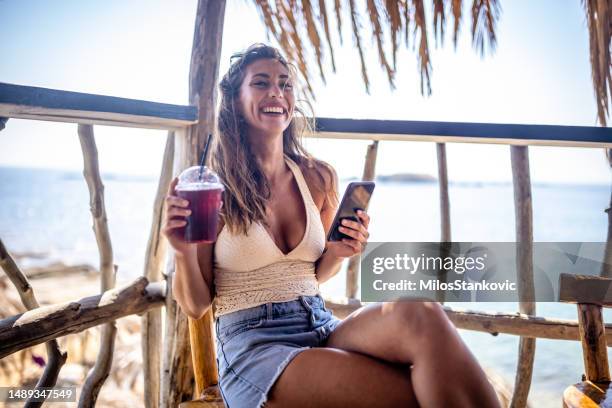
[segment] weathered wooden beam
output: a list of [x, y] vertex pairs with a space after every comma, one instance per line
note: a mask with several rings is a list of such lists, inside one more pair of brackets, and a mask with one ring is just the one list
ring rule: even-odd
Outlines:
[[[174, 131], [169, 131], [167, 138], [166, 145], [162, 161], [161, 172], [154, 202], [151, 229], [146, 251], [144, 276], [150, 281], [160, 281], [162, 277], [162, 270], [166, 253], [167, 243], [161, 232], [164, 214], [165, 202], [165, 197], [172, 178], [174, 150]], [[141, 341], [143, 365], [144, 401], [146, 408], [157, 408], [159, 404], [162, 343], [162, 317], [160, 309], [154, 309], [143, 315], [141, 327]]]
[[[0, 238], [0, 266], [15, 286], [18, 292], [23, 304], [29, 311], [40, 307], [33, 290], [27, 278], [18, 266]], [[67, 352], [61, 352], [58, 343], [56, 339], [52, 339], [46, 343], [47, 356], [48, 360], [41, 377], [36, 385], [36, 389], [41, 389], [47, 387], [55, 387], [59, 373], [67, 358]], [[37, 408], [43, 405], [43, 400], [32, 401], [30, 397], [25, 403], [25, 407], [30, 408]]]
[[89, 328], [112, 321], [133, 314], [139, 314], [151, 309], [162, 306], [166, 295], [166, 286], [164, 282], [149, 283], [146, 278], [141, 277], [131, 283], [100, 294], [69, 302], [41, 307], [15, 316], [0, 320], [0, 359], [25, 348], [31, 347], [61, 336], [81, 332]]
[[[90, 198], [90, 208], [93, 220], [93, 227], [99, 252], [101, 285], [101, 293], [110, 290], [115, 286], [116, 278], [116, 267], [113, 262], [113, 253], [105, 208], [104, 195], [104, 186], [102, 182], [99, 167], [97, 148], [95, 142], [92, 125], [78, 124], [78, 133], [84, 160], [84, 176], [88, 187]], [[111, 321], [102, 327], [99, 351], [94, 366], [88, 374], [83, 386], [78, 404], [79, 408], [88, 407], [94, 407], [100, 390], [109, 374], [112, 365], [116, 330], [115, 322]]]
[[174, 129], [191, 125], [197, 121], [197, 108], [193, 106], [174, 105], [131, 99], [42, 88], [10, 84], [0, 82], [0, 117], [53, 121], [74, 123], [161, 129]]
[[[349, 259], [349, 263], [347, 268], [346, 285], [346, 295], [348, 299], [356, 299], [359, 286], [360, 262], [360, 256], [356, 256]], [[374, 141], [367, 147], [362, 178], [363, 181], [372, 181], [375, 177], [375, 173], [378, 145], [378, 141]]]
[[[426, 141], [440, 143], [454, 142], [506, 144], [511, 145], [529, 145], [612, 148], [612, 130], [603, 127], [505, 124], [389, 120], [316, 118], [317, 130], [309, 137], [350, 139]], [[163, 129], [171, 130], [195, 124], [203, 116], [208, 114], [197, 110], [198, 100], [192, 99], [192, 106], [174, 105], [138, 100], [10, 84], [0, 82], [0, 117], [118, 126]], [[202, 53], [193, 58], [189, 78], [196, 78], [212, 67], [216, 79], [218, 71], [218, 63], [204, 58], [207, 54]]]
[[590, 304], [578, 304], [578, 318], [580, 329], [580, 334], [583, 351], [583, 356], [586, 374], [586, 380], [596, 383], [610, 382], [610, 373], [609, 369], [605, 335], [605, 328], [603, 323], [602, 310], [602, 306]]
[[[516, 313], [496, 313], [480, 311], [465, 310], [444, 306], [444, 310], [449, 318], [457, 328], [474, 331], [484, 332], [494, 335], [507, 334], [533, 338], [540, 338], [560, 340], [580, 341], [579, 325], [577, 321], [561, 319], [553, 319]], [[326, 307], [332, 310], [335, 316], [343, 318], [363, 306], [360, 302], [342, 303], [325, 300]], [[605, 324], [605, 339], [607, 346], [612, 347], [612, 324]]]
[[442, 143], [479, 143], [524, 146], [530, 145], [539, 146], [591, 147], [612, 148], [612, 129], [600, 127], [543, 125], [503, 124], [481, 123], [419, 121], [357, 119], [316, 118], [316, 131], [306, 136], [318, 138], [325, 138], [371, 140], [420, 141]]

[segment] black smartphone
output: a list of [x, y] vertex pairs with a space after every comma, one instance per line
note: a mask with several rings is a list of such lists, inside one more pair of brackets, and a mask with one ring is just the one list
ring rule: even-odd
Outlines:
[[330, 228], [327, 239], [329, 241], [340, 241], [344, 238], [352, 238], [347, 235], [337, 230], [340, 225], [343, 219], [350, 219], [354, 221], [361, 222], [355, 211], [360, 210], [366, 211], [376, 183], [369, 181], [362, 181], [360, 182], [352, 182], [348, 184], [337, 212]]

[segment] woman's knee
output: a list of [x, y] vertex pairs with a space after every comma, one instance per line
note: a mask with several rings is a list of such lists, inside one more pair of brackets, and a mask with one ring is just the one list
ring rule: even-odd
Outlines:
[[419, 337], [424, 339], [446, 333], [452, 325], [440, 304], [436, 302], [429, 302], [400, 300], [389, 303], [382, 307], [388, 310], [392, 315], [396, 323], [412, 334], [417, 334]]

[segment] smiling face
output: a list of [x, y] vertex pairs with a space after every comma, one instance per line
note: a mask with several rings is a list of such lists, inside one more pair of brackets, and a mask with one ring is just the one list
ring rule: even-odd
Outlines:
[[270, 134], [281, 134], [289, 125], [293, 117], [295, 102], [292, 80], [289, 71], [282, 63], [275, 59], [259, 59], [248, 65], [245, 71], [245, 77], [240, 88], [238, 103], [238, 108], [245, 120], [250, 130]]

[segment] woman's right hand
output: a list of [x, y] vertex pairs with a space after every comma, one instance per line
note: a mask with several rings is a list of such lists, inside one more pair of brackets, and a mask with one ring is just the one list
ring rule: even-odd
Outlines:
[[169, 186], [168, 193], [165, 199], [165, 214], [162, 232], [170, 244], [174, 249], [177, 255], [182, 255], [187, 256], [191, 254], [196, 254], [197, 248], [196, 244], [186, 242], [177, 229], [185, 227], [187, 223], [185, 217], [191, 214], [188, 201], [177, 196], [175, 189], [178, 182], [178, 178], [174, 178]]

